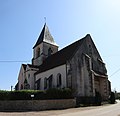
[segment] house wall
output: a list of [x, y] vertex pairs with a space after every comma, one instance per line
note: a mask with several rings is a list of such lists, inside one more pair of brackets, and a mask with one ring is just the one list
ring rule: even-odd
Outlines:
[[33, 49], [33, 57], [35, 60], [38, 56], [38, 54], [37, 51], [39, 47], [40, 49], [40, 54], [39, 55], [41, 55], [43, 51], [43, 43], [40, 44]]
[[[24, 84], [25, 78], [30, 86], [31, 87], [27, 89], [34, 89], [34, 81], [35, 83], [34, 77], [34, 73], [39, 70], [36, 68], [31, 68], [27, 65], [26, 69], [22, 68], [24, 67], [22, 65], [20, 71], [18, 78], [18, 90], [25, 89], [25, 82]], [[21, 88], [22, 85], [23, 88]]]
[[101, 95], [103, 99], [103, 100], [107, 100], [108, 96], [109, 96], [108, 83], [108, 79], [106, 78], [101, 78], [100, 82], [101, 80], [101, 87], [100, 85], [101, 91]]
[[53, 44], [49, 44], [45, 42], [43, 44], [43, 54], [44, 52], [45, 56], [48, 56], [48, 49], [51, 48], [52, 52], [52, 54], [56, 53], [58, 50], [58, 46], [52, 45]]
[[27, 79], [29, 86], [30, 84], [30, 89], [34, 89], [35, 85], [35, 82], [34, 73], [38, 71], [38, 69], [36, 68], [31, 68], [28, 66], [27, 65], [26, 72], [26, 79]]
[[91, 59], [92, 58], [87, 55], [87, 54], [83, 54], [82, 58], [83, 60], [83, 69], [82, 76], [84, 76], [84, 96], [95, 96], [95, 91], [93, 86], [94, 84], [94, 79], [92, 73]]
[[62, 82], [61, 88], [67, 87], [66, 86], [66, 64], [65, 64], [63, 65], [62, 65], [52, 69], [46, 71], [38, 74], [35, 76], [35, 80], [36, 82], [39, 78], [40, 80], [40, 90], [44, 90], [44, 80], [45, 78], [49, 78], [50, 75], [53, 75], [52, 87], [55, 88], [53, 87], [57, 87], [57, 76], [60, 72], [62, 80]]
[[[107, 72], [105, 64], [102, 59], [95, 45], [90, 37], [88, 37], [85, 41], [84, 47], [86, 47], [86, 49], [84, 48], [86, 55], [87, 53], [91, 60], [90, 62], [91, 62], [92, 79], [93, 80], [93, 79], [95, 80], [95, 76], [94, 72], [95, 73], [100, 76], [97, 77], [99, 81], [99, 86], [100, 90], [96, 92], [99, 92], [101, 95], [103, 100], [109, 99], [108, 98], [109, 94], [109, 90], [108, 87], [109, 89], [108, 80]], [[93, 94], [95, 95], [96, 88], [95, 87], [95, 81], [92, 81], [91, 81], [93, 85], [92, 87], [93, 89]], [[86, 65], [87, 67], [89, 66], [87, 65]], [[88, 72], [90, 72], [89, 69]], [[89, 77], [88, 79], [90, 79]], [[89, 80], [88, 82], [90, 82]]]
[[70, 61], [71, 67], [72, 84], [72, 88], [75, 92], [75, 94], [74, 92], [75, 96], [90, 96], [91, 94], [89, 92], [89, 88], [90, 90], [89, 85], [90, 87], [88, 77], [89, 77], [89, 73], [86, 66], [85, 61], [84, 48], [81, 46], [76, 52]]
[[106, 78], [100, 77], [96, 77], [95, 75], [95, 88], [97, 92], [101, 93], [101, 95], [103, 99], [103, 100], [107, 100], [109, 95], [111, 94], [109, 94], [109, 90], [108, 79]]
[[24, 88], [24, 83], [25, 75], [26, 77], [25, 71], [22, 65], [21, 66], [18, 78], [18, 90], [19, 90], [23, 89], [21, 87], [23, 86]]
[[[33, 60], [32, 58], [33, 65], [41, 65], [45, 59], [46, 58], [48, 57], [48, 49], [51, 48], [52, 52], [51, 54], [53, 54], [57, 52], [58, 50], [58, 46], [57, 46], [50, 44], [49, 44], [45, 42], [44, 42], [40, 44], [34, 48], [33, 53]], [[38, 56], [38, 53], [38, 49], [40, 49], [40, 52]]]
[[[90, 37], [89, 35], [83, 42], [75, 53], [72, 57], [73, 58], [67, 63], [71, 65], [71, 71], [72, 83], [72, 87], [74, 91], [75, 89], [75, 95], [78, 96], [95, 96], [95, 88], [94, 75], [93, 73], [94, 71], [100, 74], [107, 75], [107, 73], [105, 65], [102, 60], [93, 42]], [[101, 89], [101, 94], [105, 93], [103, 92], [105, 91], [109, 91], [107, 90]], [[107, 83], [104, 83], [104, 86], [108, 86]], [[67, 71], [67, 81], [69, 76]], [[102, 81], [100, 81], [101, 84], [100, 84], [102, 88]], [[105, 79], [108, 80], [106, 76]]]
[[[43, 55], [43, 43], [42, 43], [40, 44], [33, 49], [33, 55], [32, 64], [34, 65], [38, 65], [42, 64], [43, 59], [41, 58], [43, 57], [39, 57]], [[40, 52], [38, 56], [38, 53], [38, 49], [40, 49]]]

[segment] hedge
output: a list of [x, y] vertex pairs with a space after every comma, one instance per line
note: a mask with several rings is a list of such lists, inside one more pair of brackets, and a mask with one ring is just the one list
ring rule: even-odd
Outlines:
[[[12, 91], [6, 91], [0, 90], [0, 100], [32, 100], [30, 99], [39, 100], [56, 99], [68, 99], [73, 98], [72, 93], [72, 91], [71, 90], [66, 88], [67, 89], [56, 89], [52, 88], [54, 89], [49, 89], [45, 91], [35, 90], [28, 90]], [[31, 98], [31, 95], [34, 95], [34, 98]]]
[[110, 97], [109, 102], [112, 104], [116, 103], [115, 102], [115, 93], [113, 92], [112, 91]]

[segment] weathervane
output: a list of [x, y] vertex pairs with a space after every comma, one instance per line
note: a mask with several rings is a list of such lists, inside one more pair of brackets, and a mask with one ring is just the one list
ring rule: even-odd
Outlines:
[[46, 17], [44, 17], [45, 25], [46, 23]]

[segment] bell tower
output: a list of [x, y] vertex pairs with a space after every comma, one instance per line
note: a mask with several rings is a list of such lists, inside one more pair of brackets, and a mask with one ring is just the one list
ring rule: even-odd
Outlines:
[[43, 28], [38, 38], [38, 39], [33, 48], [33, 54], [32, 65], [37, 65], [37, 66], [41, 65], [46, 58], [51, 55], [57, 52], [58, 50], [58, 46], [55, 42], [49, 31], [48, 26], [45, 24], [47, 23], [45, 23]]

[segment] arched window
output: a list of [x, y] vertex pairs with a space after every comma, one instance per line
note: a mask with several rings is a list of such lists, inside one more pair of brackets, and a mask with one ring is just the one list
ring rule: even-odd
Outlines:
[[36, 56], [39, 57], [40, 55], [40, 48], [38, 48], [37, 51]]
[[47, 89], [47, 78], [45, 76], [44, 81], [44, 89]]
[[48, 87], [49, 89], [53, 87], [53, 74], [49, 76], [48, 81]]
[[39, 90], [41, 89], [41, 78], [39, 79], [35, 82], [36, 84], [36, 89]]
[[60, 73], [58, 73], [57, 76], [57, 87], [61, 87], [62, 83], [62, 77]]
[[53, 52], [51, 48], [49, 48], [48, 51], [48, 55], [49, 57], [52, 53]]

